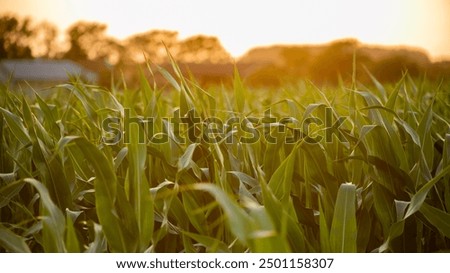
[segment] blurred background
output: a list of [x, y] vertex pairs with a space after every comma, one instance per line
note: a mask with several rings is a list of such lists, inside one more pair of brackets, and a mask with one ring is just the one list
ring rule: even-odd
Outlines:
[[[35, 82], [39, 86], [66, 80], [67, 72], [76, 74], [96, 84], [110, 86], [112, 80], [125, 80], [128, 86], [137, 86], [139, 82], [139, 66], [145, 67], [148, 63], [160, 65], [170, 70], [166, 50], [168, 49], [185, 73], [190, 75], [203, 86], [229, 83], [236, 66], [248, 85], [275, 87], [307, 78], [320, 85], [351, 81], [354, 71], [360, 83], [370, 82], [369, 72], [380, 81], [386, 82], [399, 80], [405, 71], [414, 77], [425, 76], [436, 80], [450, 77], [450, 0], [428, 0], [366, 1], [346, 0], [292, 1], [288, 0], [238, 1], [173, 0], [165, 1], [149, 1], [131, 0], [127, 1], [47, 0], [36, 1], [26, 0], [0, 0], [0, 81], [13, 83], [21, 81]], [[156, 76], [155, 80], [161, 85], [165, 84], [162, 78]]]

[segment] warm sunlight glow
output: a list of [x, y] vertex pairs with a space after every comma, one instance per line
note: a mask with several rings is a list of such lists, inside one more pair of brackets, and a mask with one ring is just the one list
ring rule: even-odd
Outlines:
[[131, 1], [105, 0], [92, 1], [84, 0], [43, 0], [39, 1], [25, 0], [0, 0], [2, 11], [35, 17], [40, 20], [44, 19], [54, 23], [63, 29], [78, 20], [98, 21], [108, 24], [108, 33], [121, 39], [137, 32], [142, 32], [152, 29], [166, 29], [178, 31], [181, 38], [201, 33], [218, 37], [226, 49], [234, 56], [240, 56], [252, 47], [261, 45], [282, 44], [321, 43], [342, 38], [353, 37], [364, 43], [370, 43], [390, 45], [404, 45], [424, 48], [434, 58], [445, 57], [450, 58], [450, 39], [448, 30], [450, 29], [450, 0], [364, 0], [320, 0], [316, 1], [302, 0], [298, 1], [286, 0], [240, 1], [242, 0], [216, 1], [199, 0], [187, 1], [182, 0], [154, 1], [130, 0]]

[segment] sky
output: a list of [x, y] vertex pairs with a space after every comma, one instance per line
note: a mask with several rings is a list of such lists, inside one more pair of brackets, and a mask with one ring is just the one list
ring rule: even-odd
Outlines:
[[108, 34], [121, 39], [133, 34], [154, 29], [165, 29], [178, 31], [180, 38], [201, 34], [217, 36], [228, 51], [235, 57], [239, 57], [253, 47], [280, 44], [316, 44], [329, 42], [337, 39], [354, 38], [365, 44], [390, 45], [403, 45], [415, 48], [423, 48], [433, 60], [450, 59], [450, 0], [261, 0], [257, 1], [239, 0], [216, 1], [212, 0], [166, 0], [162, 1], [148, 0], [0, 0], [0, 14], [11, 13], [21, 16], [31, 16], [37, 21], [45, 20], [55, 24], [63, 31], [72, 24], [80, 20], [100, 22], [108, 25]]

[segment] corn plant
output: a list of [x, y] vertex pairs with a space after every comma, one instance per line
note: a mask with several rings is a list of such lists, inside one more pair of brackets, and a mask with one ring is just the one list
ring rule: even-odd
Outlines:
[[37, 90], [31, 99], [6, 86], [0, 87], [0, 251], [5, 252], [434, 252], [450, 250], [450, 86], [448, 82], [434, 83], [405, 76], [394, 86], [380, 84], [374, 77], [372, 86], [359, 85], [319, 88], [307, 80], [278, 90], [249, 90], [236, 71], [233, 86], [219, 86], [205, 90], [192, 79], [185, 78], [174, 61], [172, 72], [159, 68], [151, 73], [162, 73], [170, 86], [159, 87], [142, 75], [140, 89], [132, 90], [120, 84], [108, 90], [77, 81], [52, 87], [52, 96], [44, 99]]

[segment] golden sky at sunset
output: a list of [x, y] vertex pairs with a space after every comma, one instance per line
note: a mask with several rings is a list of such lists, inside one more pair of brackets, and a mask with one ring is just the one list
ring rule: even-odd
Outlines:
[[328, 42], [336, 39], [354, 37], [362, 42], [387, 45], [404, 45], [423, 48], [435, 59], [444, 57], [450, 60], [450, 0], [282, 0], [265, 0], [255, 1], [233, 0], [222, 1], [200, 0], [172, 0], [158, 1], [130, 0], [124, 1], [110, 0], [0, 0], [0, 14], [8, 12], [23, 16], [32, 16], [39, 21], [44, 20], [50, 21], [62, 29], [79, 20], [97, 21], [108, 24], [108, 33], [119, 38], [123, 38], [137, 32], [142, 32], [152, 29], [166, 29], [178, 31], [181, 38], [197, 34], [204, 34], [218, 36], [225, 48], [237, 58], [249, 49], [256, 46], [278, 44], [311, 44]]

